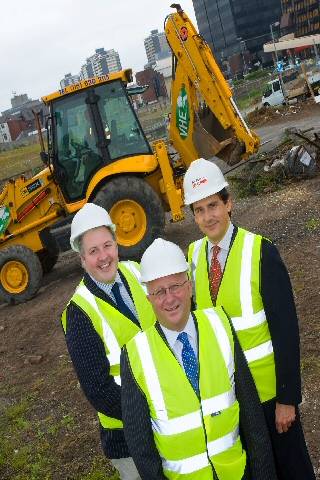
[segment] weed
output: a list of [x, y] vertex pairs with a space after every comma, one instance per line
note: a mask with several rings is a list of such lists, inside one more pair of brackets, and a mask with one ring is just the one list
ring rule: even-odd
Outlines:
[[314, 232], [316, 230], [320, 227], [320, 219], [315, 218], [311, 218], [307, 220], [305, 224], [306, 229], [310, 232]]
[[105, 458], [99, 456], [94, 459], [91, 470], [88, 473], [77, 478], [77, 480], [119, 480], [118, 473], [113, 473], [114, 469], [111, 470], [110, 466], [106, 464]]
[[281, 165], [267, 172], [264, 171], [261, 164], [255, 163], [257, 164], [249, 164], [243, 168], [242, 172], [235, 176], [228, 177], [236, 191], [237, 195], [241, 198], [247, 197], [253, 195], [258, 195], [262, 193], [272, 192], [277, 190], [284, 184], [287, 179], [287, 176], [285, 171]]
[[69, 430], [73, 429], [72, 428], [75, 424], [74, 418], [69, 414], [65, 415], [64, 414], [61, 420], [61, 426], [65, 427]]

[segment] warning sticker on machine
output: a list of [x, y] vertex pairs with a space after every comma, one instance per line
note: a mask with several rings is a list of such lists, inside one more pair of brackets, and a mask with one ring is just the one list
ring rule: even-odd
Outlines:
[[6, 229], [10, 222], [10, 212], [8, 207], [4, 206], [2, 207], [0, 207], [0, 235], [4, 233]]
[[187, 27], [183, 26], [182, 26], [180, 30], [180, 37], [182, 41], [186, 41], [188, 37], [188, 31]]
[[180, 92], [177, 98], [176, 113], [176, 125], [179, 132], [181, 138], [185, 139], [188, 135], [188, 132], [190, 120], [190, 116], [188, 98], [186, 90], [184, 85], [182, 85]]
[[24, 196], [28, 195], [36, 190], [42, 186], [42, 182], [39, 178], [31, 183], [25, 186], [21, 191], [21, 195]]

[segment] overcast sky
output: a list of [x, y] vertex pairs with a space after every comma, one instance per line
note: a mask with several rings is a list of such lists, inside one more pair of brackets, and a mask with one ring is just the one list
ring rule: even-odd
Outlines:
[[[0, 112], [11, 107], [10, 100], [14, 93], [19, 94], [25, 93], [34, 100], [59, 89], [59, 81], [68, 73], [77, 74], [87, 57], [91, 56], [96, 48], [114, 49], [118, 51], [123, 68], [131, 67], [135, 71], [142, 70], [147, 61], [143, 41], [153, 28], [163, 32], [163, 23], [166, 15], [172, 11], [170, 7], [172, 0], [30, 0], [1, 0], [0, 42], [1, 48], [0, 71]], [[181, 0], [181, 5], [195, 24], [195, 18], [192, 0]]]

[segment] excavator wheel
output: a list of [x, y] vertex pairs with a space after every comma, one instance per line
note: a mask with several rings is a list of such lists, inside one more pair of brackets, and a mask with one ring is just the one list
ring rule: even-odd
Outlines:
[[43, 274], [46, 274], [50, 272], [54, 267], [57, 262], [59, 255], [58, 253], [53, 253], [48, 250], [44, 250], [40, 252], [39, 251], [38, 256], [42, 266]]
[[139, 260], [146, 249], [152, 242], [156, 238], [163, 234], [165, 223], [165, 218], [164, 211], [160, 199], [147, 182], [140, 178], [132, 176], [121, 176], [113, 179], [96, 195], [94, 202], [107, 210], [116, 226], [116, 235], [119, 248], [119, 257], [123, 259]]
[[12, 304], [22, 303], [32, 298], [37, 292], [41, 284], [43, 273], [41, 263], [37, 255], [30, 249], [21, 245], [14, 245], [0, 251], [0, 301]]

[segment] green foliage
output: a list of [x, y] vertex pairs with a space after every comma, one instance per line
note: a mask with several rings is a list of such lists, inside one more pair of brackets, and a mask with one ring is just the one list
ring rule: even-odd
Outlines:
[[[0, 478], [7, 480], [54, 480], [56, 471], [61, 471], [61, 452], [69, 448], [73, 438], [79, 440], [79, 425], [76, 420], [76, 415], [63, 403], [55, 403], [54, 409], [50, 409], [46, 416], [41, 414], [43, 409], [43, 401], [33, 389], [32, 393], [10, 405], [3, 407], [0, 416]], [[76, 480], [119, 480], [118, 475], [103, 455], [99, 453], [92, 457], [89, 463], [85, 458], [82, 465], [75, 464], [74, 468], [69, 471], [65, 478]], [[37, 386], [42, 382], [36, 381]]]
[[264, 83], [258, 88], [256, 88], [252, 90], [250, 90], [244, 95], [240, 97], [238, 97], [236, 102], [238, 107], [241, 109], [244, 109], [249, 107], [257, 103], [257, 100], [261, 100], [262, 95], [265, 90], [265, 83]]
[[269, 78], [269, 71], [267, 70], [259, 70], [251, 72], [245, 76], [245, 79], [248, 80], [255, 80], [261, 78]]
[[287, 176], [282, 166], [279, 166], [267, 172], [264, 171], [262, 162], [258, 163], [246, 165], [238, 175], [228, 177], [238, 196], [242, 198], [263, 193], [271, 192], [277, 190], [285, 183]]
[[101, 458], [96, 458], [93, 463], [91, 470], [86, 474], [76, 478], [78, 479], [76, 480], [119, 480], [119, 477], [117, 473], [112, 473], [109, 471], [107, 471], [111, 469], [106, 468], [105, 459], [100, 457]]
[[306, 228], [309, 232], [311, 232], [315, 231], [320, 228], [320, 219], [318, 218], [311, 218], [307, 220], [305, 224]]

